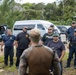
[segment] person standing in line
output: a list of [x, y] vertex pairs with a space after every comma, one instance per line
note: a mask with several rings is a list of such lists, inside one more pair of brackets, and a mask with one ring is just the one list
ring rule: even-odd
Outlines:
[[52, 40], [53, 31], [51, 27], [48, 28], [48, 33], [45, 33], [42, 38], [41, 40], [44, 45], [48, 45], [46, 44], [51, 40]]
[[[38, 29], [33, 29], [30, 31], [30, 35], [31, 45], [29, 48], [25, 49], [25, 50], [21, 56], [20, 58], [19, 71], [19, 75], [50, 75], [50, 70], [49, 72], [50, 66], [51, 65], [52, 65], [54, 70], [54, 72], [53, 70], [54, 75], [60, 75], [60, 74], [59, 59], [56, 53], [54, 53], [52, 49], [46, 46], [42, 45], [39, 44], [40, 38], [40, 33]], [[29, 67], [29, 72], [28, 73], [26, 72], [28, 67]]]
[[16, 68], [20, 67], [19, 66], [20, 57], [23, 52], [27, 47], [28, 49], [28, 47], [30, 43], [29, 34], [27, 32], [27, 27], [25, 25], [23, 28], [23, 32], [19, 33], [16, 38], [16, 46], [17, 50], [16, 55], [17, 59], [16, 60]]
[[59, 34], [55, 33], [53, 35], [53, 40], [50, 40], [48, 44], [46, 45], [56, 51], [59, 57], [60, 64], [61, 70], [61, 75], [62, 75], [63, 68], [62, 65], [62, 60], [65, 54], [65, 47], [61, 40], [59, 38]]
[[[2, 46], [5, 45], [4, 50], [4, 65], [7, 66], [8, 66], [8, 56], [10, 56], [10, 67], [13, 66], [13, 61], [14, 51], [13, 47], [15, 43], [15, 37], [16, 36], [12, 35], [11, 29], [7, 29], [7, 33], [2, 39], [2, 43], [1, 44]], [[1, 48], [2, 48], [2, 47], [1, 46]]]
[[76, 68], [76, 29], [74, 29], [74, 31], [73, 35], [69, 35], [69, 41], [67, 46], [69, 49], [69, 43], [71, 46], [69, 51], [69, 55], [67, 60], [67, 64], [65, 68], [69, 68], [70, 66], [70, 64], [74, 54], [75, 54], [74, 65], [75, 70]]
[[67, 36], [72, 35], [74, 33], [74, 29], [76, 29], [76, 22], [74, 21], [73, 21], [71, 26], [67, 31]]
[[52, 28], [53, 35], [55, 33], [59, 33], [58, 32], [57, 28], [56, 30], [53, 24], [49, 26]]
[[[74, 32], [74, 29], [76, 29], [76, 22], [74, 21], [73, 20], [71, 27], [68, 29], [66, 35], [67, 33], [67, 40], [70, 40], [68, 39], [70, 35], [71, 36], [72, 36]], [[71, 47], [71, 46], [69, 42], [69, 52]]]

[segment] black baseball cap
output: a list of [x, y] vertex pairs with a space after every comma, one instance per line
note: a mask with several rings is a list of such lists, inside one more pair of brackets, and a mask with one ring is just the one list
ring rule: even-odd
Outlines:
[[54, 27], [53, 23], [52, 25], [51, 23], [50, 27]]
[[74, 21], [72, 21], [72, 24], [76, 24], [76, 22]]

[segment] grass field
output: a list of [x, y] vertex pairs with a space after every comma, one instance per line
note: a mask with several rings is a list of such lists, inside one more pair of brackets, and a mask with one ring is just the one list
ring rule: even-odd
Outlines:
[[[0, 56], [0, 75], [18, 75], [18, 69], [16, 69], [15, 64], [11, 67], [8, 66], [8, 67], [3, 68], [4, 63], [3, 65], [4, 59], [3, 55]], [[68, 55], [68, 54], [67, 52], [63, 60], [63, 75], [76, 75], [76, 69], [74, 69], [73, 65], [73, 61], [72, 59], [71, 67], [70, 68], [66, 68], [65, 70], [64, 66], [66, 66], [66, 62]], [[14, 56], [14, 64], [16, 59]], [[4, 71], [1, 72], [2, 69]]]

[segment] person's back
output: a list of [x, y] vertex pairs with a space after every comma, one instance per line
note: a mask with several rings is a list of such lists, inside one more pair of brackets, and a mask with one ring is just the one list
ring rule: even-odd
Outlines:
[[[20, 63], [19, 68], [20, 66], [20, 72], [21, 74], [19, 75], [26, 75], [26, 69], [28, 65], [29, 67], [29, 71], [28, 75], [50, 75], [50, 71], [49, 70], [51, 65], [54, 69], [54, 75], [60, 75], [60, 70], [59, 66], [58, 62], [59, 64], [58, 58], [55, 54], [53, 58], [53, 49], [52, 51], [49, 47], [43, 46], [37, 45], [39, 46], [33, 46], [25, 50], [22, 55], [20, 61], [21, 59]], [[25, 66], [25, 70], [24, 68]]]
[[53, 59], [52, 55], [52, 51], [48, 51], [50, 50], [44, 47], [45, 46], [41, 46], [39, 47], [35, 46], [34, 48], [33, 46], [33, 49], [30, 53], [28, 57], [29, 71], [29, 75], [50, 75], [49, 69], [50, 67], [51, 62], [52, 64], [52, 57]]

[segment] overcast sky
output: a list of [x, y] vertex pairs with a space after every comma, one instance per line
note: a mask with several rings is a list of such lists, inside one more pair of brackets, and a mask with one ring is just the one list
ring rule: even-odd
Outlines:
[[[34, 3], [38, 3], [42, 2], [46, 4], [49, 3], [51, 3], [57, 0], [21, 0], [20, 3], [22, 4], [27, 2]], [[16, 0], [16, 2], [19, 2], [19, 0]]]

